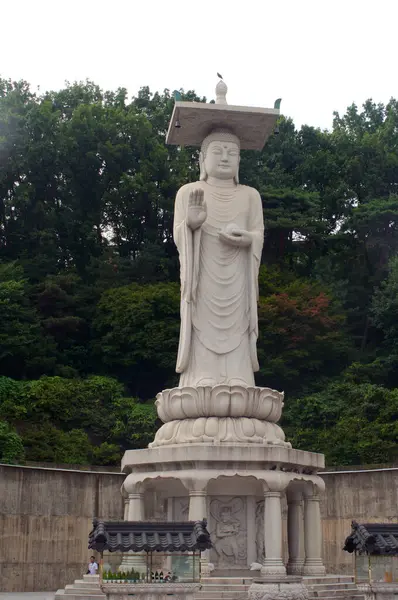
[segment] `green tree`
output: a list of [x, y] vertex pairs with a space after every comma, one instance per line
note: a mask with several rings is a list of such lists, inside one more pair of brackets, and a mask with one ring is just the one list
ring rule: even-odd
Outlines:
[[159, 425], [154, 404], [140, 404], [133, 398], [123, 397], [124, 387], [114, 379], [98, 376], [92, 376], [85, 379], [67, 379], [59, 377], [43, 377], [38, 380], [20, 382], [4, 377], [0, 378], [0, 416], [15, 426], [22, 440], [27, 460], [79, 464], [116, 464], [120, 461], [123, 451], [132, 447], [144, 447], [152, 440]]
[[398, 420], [398, 389], [390, 390], [382, 386], [367, 384], [354, 384], [343, 380], [331, 384], [322, 391], [312, 395], [297, 398], [289, 403], [285, 411], [284, 420], [287, 437], [295, 447], [325, 453], [327, 465], [342, 465], [379, 464], [385, 462], [394, 462], [397, 458]]
[[122, 448], [126, 450], [146, 447], [149, 443], [153, 441], [156, 431], [161, 424], [157, 416], [156, 409], [153, 402], [143, 403], [138, 403], [135, 399], [129, 398], [122, 398], [119, 403], [115, 424], [112, 430], [112, 439], [117, 440]]
[[382, 331], [385, 337], [385, 341], [389, 349], [393, 350], [398, 355], [398, 256], [396, 256], [390, 261], [388, 277], [382, 283], [379, 289], [375, 291], [372, 301], [372, 308], [371, 312], [374, 325]]
[[170, 283], [166, 284], [141, 286], [134, 284], [109, 290], [104, 293], [98, 304], [96, 317], [93, 323], [96, 337], [95, 347], [98, 354], [103, 360], [104, 368], [109, 369], [126, 384], [135, 397], [151, 398], [160, 390], [177, 383], [177, 377], [174, 372], [179, 333], [179, 285]]
[[24, 448], [21, 437], [17, 433], [9, 424], [3, 421], [0, 421], [0, 462], [5, 463], [17, 463], [24, 460]]
[[350, 344], [345, 332], [345, 315], [338, 303], [334, 302], [321, 286], [304, 279], [300, 280], [290, 276], [285, 281], [282, 272], [262, 267], [260, 271], [259, 332], [258, 349], [260, 371], [256, 379], [258, 384], [284, 390], [290, 394], [302, 390], [318, 388], [328, 378], [340, 373], [342, 369], [347, 363], [350, 352]]
[[26, 282], [22, 277], [22, 270], [14, 263], [0, 264], [0, 375], [5, 375], [17, 378], [32, 377], [42, 374], [46, 369], [49, 373], [53, 370], [55, 361], [52, 356], [53, 346], [45, 337], [36, 312], [30, 303], [26, 293], [27, 289]]

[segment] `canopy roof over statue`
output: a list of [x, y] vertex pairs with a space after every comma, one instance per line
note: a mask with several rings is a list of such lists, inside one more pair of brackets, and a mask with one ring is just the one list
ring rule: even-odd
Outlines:
[[227, 86], [221, 80], [216, 87], [217, 98], [216, 103], [204, 103], [176, 101], [170, 123], [166, 140], [166, 144], [185, 146], [200, 146], [205, 137], [215, 129], [228, 129], [239, 138], [241, 149], [256, 150], [261, 150], [270, 136], [274, 132], [277, 119], [280, 113], [279, 108], [265, 108], [228, 105], [226, 101]]

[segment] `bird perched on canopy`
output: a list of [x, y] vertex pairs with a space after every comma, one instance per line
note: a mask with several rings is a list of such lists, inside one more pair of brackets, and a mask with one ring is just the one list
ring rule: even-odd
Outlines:
[[223, 78], [221, 74], [219, 73], [217, 73], [217, 75], [222, 81]]

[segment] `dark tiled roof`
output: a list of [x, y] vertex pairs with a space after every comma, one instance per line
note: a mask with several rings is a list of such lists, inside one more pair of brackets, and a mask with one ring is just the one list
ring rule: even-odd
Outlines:
[[106, 550], [112, 552], [118, 551], [123, 552], [131, 551], [136, 552], [144, 551], [149, 552], [176, 552], [200, 550], [202, 551], [211, 548], [210, 534], [207, 530], [207, 524], [206, 520], [191, 522], [130, 522], [126, 521], [116, 522], [106, 522], [93, 520], [93, 529], [89, 535], [89, 549], [96, 550], [100, 552]]
[[343, 549], [348, 552], [352, 553], [356, 551], [361, 554], [398, 555], [398, 523], [381, 523], [359, 524], [353, 520], [351, 534], [346, 539]]

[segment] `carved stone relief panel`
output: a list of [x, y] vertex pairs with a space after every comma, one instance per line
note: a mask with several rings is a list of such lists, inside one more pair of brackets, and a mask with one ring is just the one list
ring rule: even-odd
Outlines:
[[189, 509], [189, 499], [182, 497], [174, 498], [174, 521], [188, 521]]
[[144, 495], [144, 519], [148, 521], [167, 521], [167, 499], [159, 492], [153, 489], [148, 489]]
[[213, 548], [211, 552], [211, 560], [218, 568], [241, 569], [247, 567], [247, 520], [246, 497], [240, 497], [220, 496], [222, 497], [212, 498], [210, 504], [211, 526], [211, 535], [213, 543]]
[[255, 538], [256, 545], [256, 550], [257, 562], [262, 564], [265, 556], [264, 531], [264, 500], [256, 502], [255, 521], [256, 540]]

